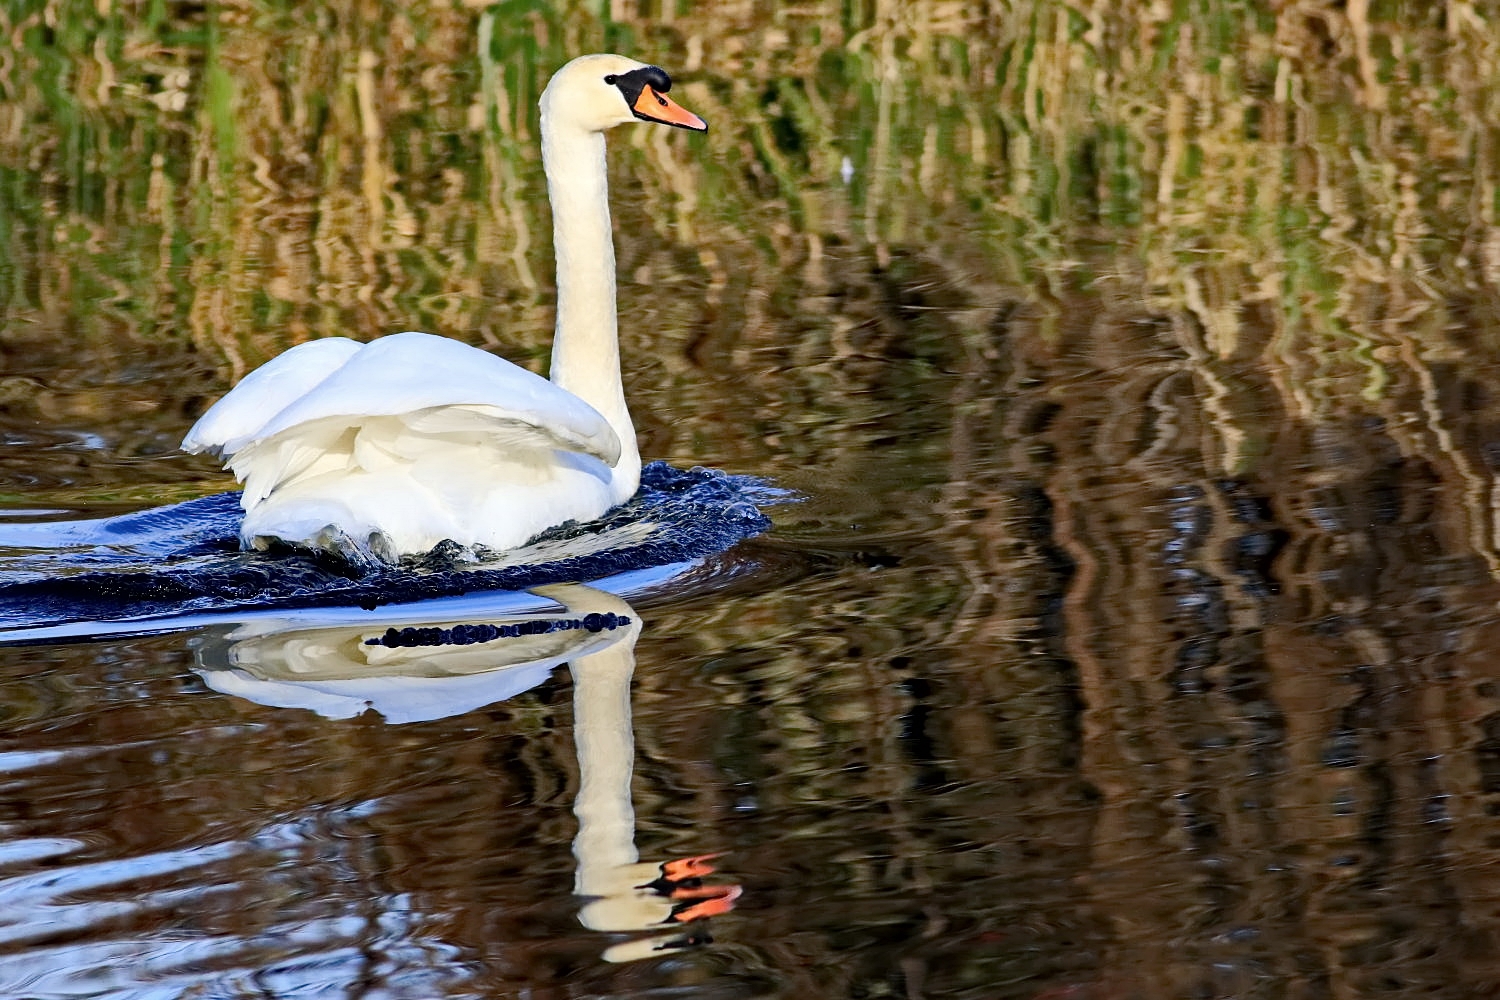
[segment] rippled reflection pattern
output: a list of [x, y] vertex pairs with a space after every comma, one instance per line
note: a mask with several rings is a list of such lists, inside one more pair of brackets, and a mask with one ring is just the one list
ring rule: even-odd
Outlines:
[[[257, 764], [223, 755], [260, 726], [222, 721], [182, 734], [175, 759], [156, 739], [135, 742], [146, 761], [200, 775], [184, 780], [182, 793], [146, 803], [104, 781], [84, 783], [102, 803], [94, 836], [13, 835], [0, 849], [0, 949], [0, 989], [8, 996], [328, 995], [353, 989], [370, 996], [465, 995], [487, 943], [453, 941], [452, 912], [391, 867], [407, 854], [386, 836], [414, 806], [426, 817], [398, 841], [423, 855], [457, 848], [441, 868], [470, 870], [454, 831], [426, 827], [436, 797], [472, 835], [514, 821], [493, 790], [480, 804], [437, 786], [412, 795], [423, 779], [396, 772], [392, 792], [345, 804], [296, 801], [296, 788], [318, 788], [318, 773], [340, 763], [315, 750], [271, 755]], [[195, 673], [210, 689], [253, 703], [336, 720], [354, 719], [387, 750], [423, 742], [397, 733], [394, 726], [468, 716], [470, 732], [506, 700], [551, 681], [555, 669], [567, 665], [572, 672], [572, 739], [577, 761], [537, 760], [539, 770], [558, 775], [545, 805], [561, 804], [565, 771], [576, 773], [573, 902], [540, 874], [558, 868], [556, 856], [539, 865], [534, 900], [483, 902], [485, 890], [461, 893], [484, 921], [518, 919], [536, 941], [588, 942], [576, 927], [598, 932], [592, 951], [611, 965], [678, 954], [711, 941], [708, 918], [732, 912], [742, 887], [717, 877], [714, 853], [643, 863], [636, 848], [630, 691], [640, 619], [624, 600], [584, 586], [538, 588], [536, 596], [561, 606], [561, 615], [506, 616], [480, 623], [375, 620], [348, 626], [300, 627], [269, 617], [193, 640]], [[213, 821], [194, 823], [194, 792], [206, 771], [259, 799], [257, 774], [278, 787], [282, 819], [255, 822], [253, 805], [237, 828], [205, 837]], [[80, 746], [0, 757], [17, 792], [34, 782], [55, 794], [57, 773], [86, 773], [100, 749]], [[194, 844], [133, 850], [115, 839], [123, 823], [139, 835], [159, 837], [198, 825]], [[47, 795], [10, 799], [18, 826]], [[514, 841], [516, 862], [536, 859], [545, 839]], [[420, 767], [447, 770], [429, 746], [411, 751]], [[334, 757], [361, 753], [357, 737]], [[543, 829], [556, 824], [556, 809], [547, 808]], [[559, 926], [570, 911], [578, 923], [572, 931]], [[378, 773], [399, 760], [370, 760]], [[522, 942], [497, 941], [502, 955]], [[523, 812], [544, 802], [517, 801]]]
[[[1500, 585], [1499, 12], [1491, 2], [1118, 3], [1111, 0], [631, 3], [145, 5], [37, 0], [0, 11], [0, 509], [5, 522], [111, 516], [230, 488], [212, 464], [172, 453], [184, 430], [233, 379], [293, 342], [419, 328], [461, 337], [540, 370], [553, 316], [533, 107], [544, 74], [577, 52], [619, 47], [670, 66], [685, 100], [715, 124], [707, 136], [637, 135], [611, 148], [627, 390], [645, 456], [761, 477], [809, 497], [775, 512], [771, 534], [625, 595], [643, 627], [634, 651], [630, 794], [635, 850], [734, 898], [702, 945], [605, 960], [659, 932], [586, 927], [578, 887], [578, 686], [558, 668], [496, 703], [479, 691], [439, 719], [412, 697], [398, 725], [340, 697], [343, 719], [221, 692], [233, 642], [243, 671], [297, 662], [261, 617], [161, 623], [158, 637], [73, 628], [72, 644], [0, 647], [0, 995], [27, 997], [866, 997], [1055, 1000], [1490, 998], [1500, 977]], [[472, 603], [400, 622], [486, 621]], [[388, 626], [370, 621], [297, 621], [292, 629]], [[544, 611], [500, 603], [494, 621]]]

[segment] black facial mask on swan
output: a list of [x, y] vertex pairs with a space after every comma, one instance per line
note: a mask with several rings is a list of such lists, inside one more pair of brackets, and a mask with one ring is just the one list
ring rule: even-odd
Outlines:
[[655, 66], [644, 66], [624, 74], [611, 74], [604, 79], [619, 88], [633, 114], [640, 119], [695, 131], [706, 131], [708, 126], [702, 119], [664, 96], [671, 89], [672, 80], [664, 70]]

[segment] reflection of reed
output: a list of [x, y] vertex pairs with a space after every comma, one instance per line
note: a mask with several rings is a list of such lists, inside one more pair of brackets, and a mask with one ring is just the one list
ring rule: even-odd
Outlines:
[[[1066, 574], [1035, 609], [1000, 588], [987, 635], [976, 622], [968, 632], [1024, 646], [1026, 619], [1042, 619], [1038, 642], [1082, 696], [1079, 774], [1102, 793], [1089, 863], [1094, 905], [1114, 926], [1114, 967], [1130, 970], [1151, 996], [1198, 990], [1236, 995], [1259, 975], [1332, 980], [1356, 990], [1384, 975], [1472, 992], [1493, 970], [1468, 958], [1475, 942], [1490, 940], [1493, 847], [1479, 848], [1471, 833], [1487, 824], [1482, 800], [1491, 790], [1471, 762], [1480, 748], [1478, 714], [1455, 706], [1493, 698], [1473, 682], [1488, 671], [1471, 629], [1493, 617], [1489, 541], [1472, 533], [1471, 446], [1452, 445], [1468, 418], [1425, 410], [1451, 437], [1448, 444], [1412, 431], [1392, 405], [1391, 420], [1303, 423], [1290, 413], [1260, 432], [1272, 443], [1255, 476], [1234, 481], [1217, 475], [1213, 400], [1184, 381], [1161, 393], [1142, 334], [1105, 323], [1081, 330], [1058, 350], [1103, 353], [1064, 364], [1029, 347], [1017, 351], [1018, 372], [1066, 385], [1066, 393], [1019, 389], [1010, 406], [1021, 415], [1045, 407], [1047, 449], [1003, 462], [1005, 480], [979, 460], [949, 491], [953, 504], [1005, 504], [1016, 480], [1029, 474], [1046, 493], [1045, 539], [1066, 553]], [[967, 575], [1001, 582], [1025, 568], [999, 555]], [[967, 450], [995, 462], [998, 443], [971, 425]], [[1470, 831], [1461, 860], [1443, 850], [1449, 829]], [[1271, 942], [1294, 939], [1317, 943], [1297, 960]], [[977, 531], [968, 525], [953, 541], [971, 551]], [[1458, 390], [1451, 384], [1421, 388], [1430, 400]], [[1109, 361], [1110, 340], [1133, 345]], [[1059, 616], [1046, 622], [1048, 601], [1058, 600]], [[1443, 900], [1464, 899], [1463, 917]]]
[[[1007, 266], [988, 280], [1017, 284], [1039, 302], [1059, 294], [1079, 268], [1103, 268], [1165, 306], [1195, 310], [1221, 358], [1235, 349], [1235, 310], [1256, 300], [1276, 307], [1289, 321], [1270, 357], [1301, 372], [1285, 388], [1310, 404], [1349, 374], [1376, 395], [1386, 374], [1370, 348], [1388, 341], [1367, 303], [1443, 301], [1439, 289], [1493, 285], [1461, 261], [1492, 258], [1491, 165], [1471, 170], [1467, 149], [1488, 150], [1493, 52], [1482, 15], [1465, 5], [1439, 30], [1421, 15], [1293, 2], [1259, 22], [1229, 9], [1046, 3], [1007, 12], [959, 2], [846, 5], [817, 1], [777, 15], [757, 5], [726, 4], [680, 13], [652, 3], [599, 20], [594, 8], [577, 2], [499, 17], [492, 8], [425, 7], [382, 18], [367, 4], [219, 7], [217, 23], [108, 17], [54, 0], [0, 23], [19, 44], [4, 66], [0, 131], [30, 140], [8, 143], [0, 161], [21, 183], [7, 186], [5, 255], [42, 279], [17, 307], [28, 316], [78, 312], [90, 337], [174, 335], [195, 327], [237, 369], [297, 338], [425, 325], [510, 345], [539, 343], [546, 327], [527, 253], [545, 228], [528, 134], [541, 77], [567, 55], [627, 35], [703, 75], [685, 82], [716, 123], [697, 191], [677, 182], [681, 144], [641, 136], [618, 168], [632, 178], [642, 210], [622, 219], [622, 238], [646, 251], [688, 237], [717, 258], [749, 228], [762, 242], [735, 264], [732, 296], [773, 284], [783, 262], [815, 259], [830, 242], [869, 246], [878, 266], [903, 247], [928, 245], [966, 254], [980, 248]], [[846, 156], [855, 170], [848, 217], [821, 210]], [[1432, 254], [1429, 234], [1462, 233], [1463, 253]], [[155, 252], [101, 256], [87, 232], [106, 233], [114, 247]], [[188, 260], [193, 281], [161, 281]], [[1381, 66], [1371, 52], [1400, 52]]]
[[[1279, 397], [1256, 366], [1212, 359], [1189, 320], [1073, 315], [1047, 338], [1034, 311], [1020, 303], [991, 315], [992, 356], [961, 336], [967, 314], [893, 309], [881, 316], [910, 343], [952, 335], [945, 373], [913, 390], [890, 364], [868, 367], [865, 396], [845, 414], [919, 397], [927, 411], [878, 423], [905, 475], [931, 471], [924, 446], [940, 438], [947, 463], [937, 481], [891, 485], [859, 518], [910, 532], [884, 536], [831, 523], [802, 539], [794, 519], [781, 536], [821, 557], [825, 576], [756, 601], [757, 616], [695, 612], [665, 653], [702, 667], [725, 718], [713, 726], [686, 720], [677, 739], [646, 746], [646, 759], [683, 760], [713, 745], [716, 763], [772, 829], [797, 829], [803, 853], [839, 850], [838, 830], [856, 820], [868, 850], [838, 855], [830, 885], [865, 887], [864, 906], [900, 894], [878, 920], [894, 941], [890, 964], [938, 986], [953, 961], [976, 977], [985, 960], [962, 929], [1061, 922], [1098, 948], [1099, 996], [1247, 995], [1256, 982], [1313, 982], [1354, 995], [1397, 980], [1456, 998], [1482, 994], [1493, 977], [1497, 849], [1491, 840], [1499, 725], [1491, 659], [1497, 589], [1484, 517], [1493, 411], [1470, 402], [1493, 392], [1435, 354], [1416, 367], [1395, 356], [1389, 393], [1371, 416], [1313, 419], [1274, 406]], [[1255, 419], [1236, 427], [1254, 461], [1226, 476], [1224, 419], [1191, 366], [1212, 363]], [[989, 902], [972, 908], [927, 887], [953, 884], [960, 874], [989, 884]], [[1048, 912], [1007, 910], [1025, 878], [1048, 879]], [[798, 924], [769, 913], [768, 938], [796, 934]], [[673, 690], [645, 678], [643, 700], [667, 703]], [[885, 465], [864, 455], [866, 475], [879, 483]], [[848, 768], [827, 770], [829, 745]], [[855, 469], [861, 456], [828, 448]], [[1246, 338], [1266, 332], [1247, 317]]]
[[[1497, 575], [1496, 374], [1490, 369], [1500, 276], [1495, 13], [1483, 5], [1366, 4], [1149, 4], [807, 3], [776, 9], [746, 0], [681, 10], [673, 3], [541, 6], [513, 18], [441, 4], [399, 11], [319, 3], [223, 19], [218, 46], [234, 99], [210, 110], [201, 22], [98, 21], [90, 6], [1, 15], [0, 158], [5, 347], [57, 338], [108, 373], [142, 342], [164, 355], [190, 330], [222, 378], [294, 339], [422, 326], [524, 351], [547, 337], [539, 181], [527, 138], [540, 76], [572, 52], [618, 45], [673, 65], [714, 129], [703, 146], [641, 138], [617, 159], [623, 321], [650, 453], [747, 469], [817, 469], [844, 508], [785, 530], [825, 575], [746, 605], [684, 612], [642, 694], [652, 706], [678, 705], [671, 682], [701, 683], [715, 713], [666, 711], [645, 748], [644, 795], [683, 824], [767, 814], [763, 835], [830, 849], [822, 868], [764, 850], [768, 867], [865, 891], [900, 968], [935, 987], [994, 970], [973, 936], [1058, 923], [1085, 973], [1117, 977], [1115, 995], [1248, 994], [1261, 974], [1339, 996], [1415, 984], [1476, 996], [1494, 979], [1495, 809], [1500, 721], [1491, 667]], [[63, 409], [71, 419], [114, 419], [113, 396], [10, 384], [8, 428]], [[845, 917], [832, 893], [823, 913], [764, 912], [768, 948]], [[800, 994], [848, 995], [890, 976], [850, 962]], [[208, 376], [177, 392], [154, 425], [182, 428]], [[234, 156], [222, 152], [211, 116], [234, 130]], [[557, 771], [520, 753], [528, 777]], [[360, 77], [361, 52], [383, 61]]]

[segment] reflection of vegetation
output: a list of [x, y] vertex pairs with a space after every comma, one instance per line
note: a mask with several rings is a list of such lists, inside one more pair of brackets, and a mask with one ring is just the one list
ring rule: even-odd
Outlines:
[[[78, 353], [69, 378], [2, 386], [3, 427], [109, 426], [111, 454], [161, 454], [220, 385], [294, 339], [425, 327], [537, 358], [550, 333], [546, 213], [535, 147], [535, 103], [546, 73], [574, 53], [613, 47], [666, 65], [713, 129], [704, 139], [642, 128], [617, 132], [615, 204], [632, 397], [650, 455], [809, 479], [813, 501], [781, 511], [782, 535], [836, 570], [712, 610], [671, 611], [642, 684], [660, 708], [661, 761], [709, 761], [761, 796], [763, 835], [876, 830], [919, 887], [941, 868], [994, 878], [985, 844], [1078, 844], [1080, 877], [1056, 878], [1114, 922], [1145, 978], [1262, 959], [1244, 928], [1294, 943], [1270, 972], [1300, 983], [1382, 973], [1354, 944], [1361, 919], [1408, 899], [1390, 926], [1441, 928], [1427, 976], [1451, 984], [1464, 934], [1433, 916], [1489, 930], [1495, 848], [1484, 841], [1500, 722], [1488, 687], [1497, 555], [1493, 338], [1499, 256], [1500, 11], [1491, 0], [1120, 3], [1113, 0], [898, 0], [437, 4], [12, 0], [0, 15], [0, 351]], [[84, 490], [97, 449], [48, 439], [47, 501], [148, 503], [145, 495]], [[169, 406], [135, 417], [111, 393], [146, 344]], [[939, 900], [912, 895], [910, 939], [943, 944], [930, 913], [947, 908], [950, 940], [962, 941], [965, 899], [939, 878]], [[1333, 726], [1360, 743], [1368, 768], [1325, 768]], [[219, 378], [160, 375], [190, 345]], [[36, 471], [35, 451], [6, 458], [7, 487]], [[873, 807], [856, 822], [835, 808], [853, 788]], [[1340, 678], [1357, 664], [1377, 694], [1355, 698]], [[707, 682], [702, 711], [681, 712], [679, 691]], [[920, 781], [938, 790], [907, 814], [896, 809]], [[1455, 837], [1422, 810], [1446, 797]], [[1212, 991], [1174, 980], [1149, 996]], [[1005, 870], [1035, 873], [1043, 863], [1028, 852]], [[1363, 798], [1333, 816], [1345, 783]]]
[[[622, 47], [679, 69], [686, 98], [715, 124], [707, 143], [635, 131], [618, 166], [626, 277], [707, 284], [709, 316], [749, 318], [751, 289], [778, 287], [789, 267], [816, 278], [829, 256], [866, 246], [880, 265], [902, 248], [923, 247], [969, 284], [995, 286], [1054, 310], [1081, 284], [1107, 285], [1152, 308], [1186, 311], [1200, 330], [1205, 374], [1236, 353], [1262, 350], [1286, 369], [1284, 393], [1304, 413], [1386, 391], [1393, 323], [1456, 294], [1488, 294], [1493, 270], [1495, 49], [1486, 10], [1467, 3], [1447, 5], [1441, 23], [1425, 4], [1174, 4], [925, 2], [806, 3], [787, 10], [734, 2], [679, 14], [675, 3], [634, 4], [629, 16], [599, 17], [593, 4], [513, 0], [488, 6], [230, 3], [210, 7], [52, 0], [9, 4], [0, 29], [15, 49], [0, 65], [0, 238], [7, 316], [96, 341], [189, 336], [240, 372], [289, 340], [348, 331], [364, 336], [415, 325], [521, 347], [546, 339], [545, 290], [535, 268], [548, 232], [534, 148], [534, 102], [547, 72], [573, 52]], [[638, 287], [629, 308], [667, 311], [651, 324], [667, 338], [705, 321], [698, 301], [651, 303]], [[771, 340], [775, 328], [751, 326], [744, 338]]]

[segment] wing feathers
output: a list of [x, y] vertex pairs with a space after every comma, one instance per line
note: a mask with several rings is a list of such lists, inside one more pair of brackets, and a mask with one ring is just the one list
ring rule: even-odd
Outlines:
[[326, 524], [358, 536], [374, 530], [384, 534], [398, 551], [421, 551], [448, 537], [502, 547], [521, 543], [537, 531], [572, 517], [595, 517], [635, 488], [633, 466], [617, 482], [610, 471], [620, 465], [624, 443], [606, 418], [581, 399], [523, 368], [458, 342], [419, 333], [403, 333], [362, 345], [340, 338], [311, 342], [294, 348], [247, 377], [203, 416], [184, 441], [185, 450], [218, 453], [244, 486], [242, 535], [248, 545], [261, 536], [314, 540]]
[[[566, 450], [594, 456], [612, 467], [619, 461], [622, 442], [604, 417], [581, 400], [529, 371], [459, 342], [420, 333], [404, 333], [363, 345], [340, 337], [300, 344], [250, 374], [202, 417], [183, 441], [185, 451], [220, 454], [237, 476], [275, 483], [349, 463], [348, 467], [379, 467], [388, 461], [417, 460], [438, 437], [452, 441], [466, 435], [495, 447]], [[341, 448], [338, 440], [353, 435]]]
[[269, 420], [312, 391], [362, 349], [363, 345], [346, 338], [326, 338], [297, 345], [250, 373], [228, 394], [207, 411], [188, 433], [181, 446], [189, 453], [208, 452], [224, 458], [231, 455], [254, 439]]
[[612, 465], [618, 461], [622, 444], [606, 419], [586, 403], [547, 380], [509, 362], [459, 342], [422, 333], [404, 333], [381, 338], [365, 346], [308, 392], [276, 413], [259, 428], [257, 437], [273, 437], [306, 423], [342, 416], [351, 424], [360, 422], [357, 418], [411, 414], [451, 407], [487, 413], [497, 419], [529, 425], [555, 441], [551, 446], [593, 454]]

